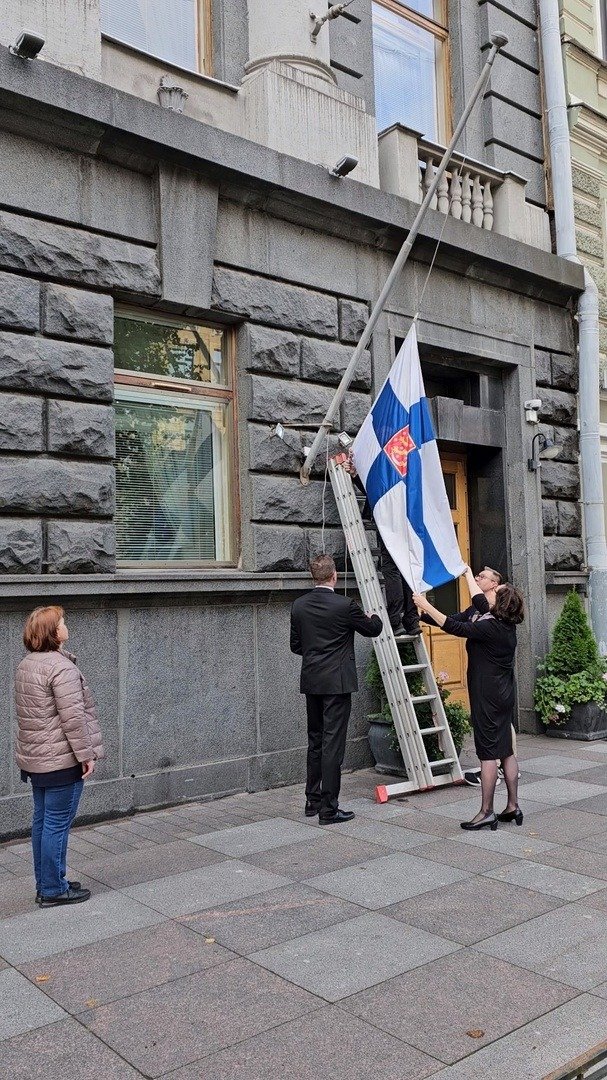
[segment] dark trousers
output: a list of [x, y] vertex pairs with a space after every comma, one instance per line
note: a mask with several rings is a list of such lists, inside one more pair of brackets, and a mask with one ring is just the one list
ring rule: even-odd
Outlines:
[[387, 611], [391, 627], [396, 628], [402, 623], [408, 632], [419, 626], [419, 615], [412, 598], [412, 592], [385, 546], [378, 532], [381, 570], [384, 578]]
[[351, 710], [351, 694], [329, 695], [306, 694], [308, 737], [306, 798], [319, 811], [320, 819], [333, 815], [338, 808], [342, 766], [345, 750], [348, 723]]
[[32, 842], [36, 889], [45, 897], [55, 897], [67, 891], [66, 862], [69, 831], [76, 814], [83, 788], [83, 780], [63, 786], [46, 788], [33, 786], [34, 811], [32, 827]]

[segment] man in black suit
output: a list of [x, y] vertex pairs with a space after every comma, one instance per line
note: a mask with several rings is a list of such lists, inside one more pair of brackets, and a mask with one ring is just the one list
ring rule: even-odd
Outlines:
[[375, 613], [367, 617], [355, 601], [335, 593], [337, 574], [334, 560], [329, 555], [319, 555], [313, 561], [310, 568], [315, 587], [294, 602], [291, 613], [290, 651], [302, 656], [300, 691], [306, 695], [308, 731], [307, 777], [305, 814], [309, 817], [319, 815], [320, 824], [338, 823], [353, 819], [355, 813], [340, 810], [338, 802], [347, 729], [351, 708], [351, 694], [358, 689], [354, 649], [355, 631], [366, 637], [377, 637], [382, 631], [382, 622]]

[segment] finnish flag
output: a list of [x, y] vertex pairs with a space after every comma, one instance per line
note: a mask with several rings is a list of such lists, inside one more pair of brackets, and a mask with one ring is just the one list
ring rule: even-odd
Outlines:
[[354, 464], [365, 489], [375, 522], [387, 549], [413, 591], [422, 593], [447, 582], [462, 574], [465, 568], [459, 549], [444, 482], [437, 445], [424, 388], [414, 322], [382, 388], [354, 441], [352, 448]]

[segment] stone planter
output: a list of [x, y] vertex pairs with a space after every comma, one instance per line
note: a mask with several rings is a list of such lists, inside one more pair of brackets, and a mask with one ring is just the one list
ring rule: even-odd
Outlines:
[[380, 774], [396, 776], [407, 778], [407, 773], [400, 752], [392, 746], [393, 740], [393, 731], [392, 724], [384, 719], [380, 714], [369, 716], [370, 723], [368, 735], [370, 749], [375, 761], [375, 770]]
[[547, 725], [545, 731], [548, 736], [557, 738], [590, 741], [601, 739], [607, 739], [607, 711], [595, 702], [590, 702], [573, 706], [570, 715], [564, 725]]

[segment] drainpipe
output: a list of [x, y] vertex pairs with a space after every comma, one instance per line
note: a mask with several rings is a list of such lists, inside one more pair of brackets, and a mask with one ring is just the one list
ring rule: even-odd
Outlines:
[[[590, 618], [601, 654], [607, 655], [607, 560], [601, 467], [599, 378], [599, 320], [597, 287], [588, 270], [584, 268], [585, 289], [578, 302], [579, 340], [578, 344], [579, 380], [580, 465], [582, 497], [580, 501], [586, 547], [586, 561], [590, 571], [589, 584]], [[576, 246], [572, 168], [558, 0], [539, 0], [540, 33], [553, 191], [557, 255], [580, 264]]]

